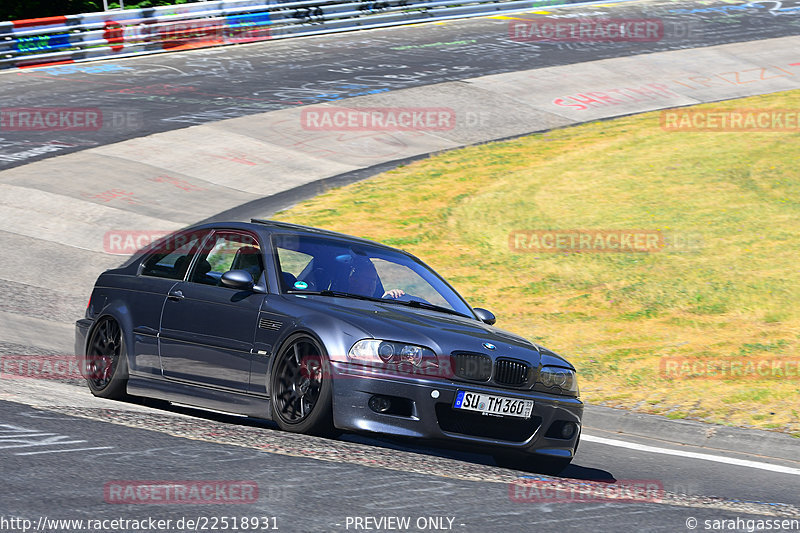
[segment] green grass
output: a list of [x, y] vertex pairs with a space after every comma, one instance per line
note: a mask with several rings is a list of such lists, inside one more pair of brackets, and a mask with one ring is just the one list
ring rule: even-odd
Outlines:
[[[500, 143], [493, 143], [447, 152], [327, 193], [277, 215], [279, 219], [328, 228], [398, 246], [416, 254], [454, 283], [473, 305], [488, 307], [498, 315], [498, 326], [535, 339], [570, 358], [581, 373], [582, 397], [589, 402], [737, 425], [748, 425], [800, 434], [798, 378], [726, 379], [665, 379], [658, 366], [662, 357], [790, 358], [796, 361], [800, 334], [800, 308], [795, 304], [800, 294], [800, 134], [792, 132], [725, 133], [667, 132], [659, 127], [659, 112], [560, 129]], [[515, 230], [642, 230], [663, 232], [671, 245], [656, 253], [537, 253], [511, 249], [508, 236]], [[800, 107], [800, 92], [794, 91], [697, 107], [794, 109]]]

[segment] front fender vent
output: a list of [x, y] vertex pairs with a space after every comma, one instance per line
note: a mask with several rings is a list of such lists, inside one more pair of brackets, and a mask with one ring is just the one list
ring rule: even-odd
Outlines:
[[260, 318], [257, 326], [261, 329], [276, 331], [282, 328], [282, 323], [277, 321], [266, 319], [268, 318]]

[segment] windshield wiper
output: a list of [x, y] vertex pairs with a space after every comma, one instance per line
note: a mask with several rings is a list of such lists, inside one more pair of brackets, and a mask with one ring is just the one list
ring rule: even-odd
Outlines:
[[381, 299], [380, 302], [395, 303], [412, 307], [428, 309], [467, 318], [473, 318], [449, 308], [417, 300], [407, 300], [407, 301], [392, 299]]
[[285, 293], [292, 294], [317, 295], [335, 297], [339, 297], [356, 299], [374, 301], [384, 301], [383, 299], [370, 297], [346, 292], [329, 290], [316, 291], [294, 290], [289, 290]]

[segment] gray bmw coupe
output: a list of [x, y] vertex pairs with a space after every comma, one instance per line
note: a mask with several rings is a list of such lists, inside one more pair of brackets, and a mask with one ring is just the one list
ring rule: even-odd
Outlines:
[[514, 463], [542, 472], [558, 472], [570, 463], [579, 442], [583, 409], [573, 365], [560, 356], [521, 337], [493, 327], [496, 318], [486, 309], [473, 308], [442, 278], [413, 255], [374, 242], [319, 229], [278, 222], [254, 220], [250, 223], [216, 223], [195, 226], [168, 236], [134, 255], [120, 267], [99, 275], [84, 318], [76, 322], [76, 351], [90, 390], [95, 396], [120, 399], [129, 394], [273, 420], [282, 430], [321, 435], [355, 431], [467, 444], [493, 454], [500, 464]]

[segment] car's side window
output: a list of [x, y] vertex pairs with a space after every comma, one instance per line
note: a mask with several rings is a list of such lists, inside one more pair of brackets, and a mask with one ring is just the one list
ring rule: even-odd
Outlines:
[[170, 236], [157, 246], [155, 250], [143, 261], [140, 274], [144, 276], [150, 276], [178, 280], [182, 280], [203, 238], [208, 232], [200, 232], [198, 233], [186, 233]]
[[212, 237], [203, 247], [190, 275], [189, 281], [197, 283], [212, 285], [220, 285], [221, 275], [230, 270], [243, 270], [250, 273], [254, 282], [258, 281], [264, 271], [263, 255], [255, 235], [239, 232], [217, 232]]

